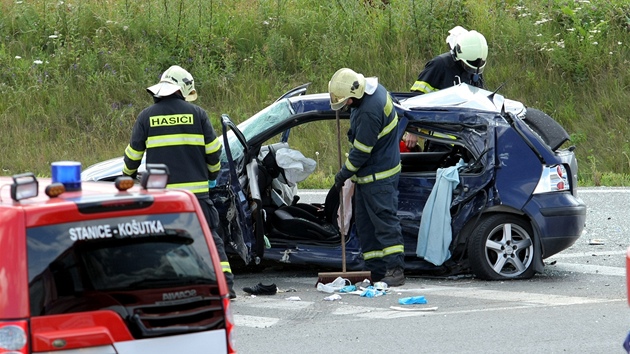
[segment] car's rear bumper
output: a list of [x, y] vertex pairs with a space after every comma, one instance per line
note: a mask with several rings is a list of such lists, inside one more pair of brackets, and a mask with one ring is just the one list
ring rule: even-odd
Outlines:
[[525, 205], [524, 209], [534, 221], [534, 225], [537, 229], [537, 233], [540, 237], [543, 258], [544, 259], [572, 246], [582, 234], [585, 226], [586, 218], [586, 206], [582, 200], [567, 192], [563, 193], [551, 193], [534, 195], [530, 201]]

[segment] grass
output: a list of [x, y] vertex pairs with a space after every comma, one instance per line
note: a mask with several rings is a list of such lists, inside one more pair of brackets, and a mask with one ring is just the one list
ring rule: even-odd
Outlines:
[[[102, 1], [0, 0], [0, 128], [0, 143], [4, 150], [0, 163], [4, 175], [28, 171], [48, 176], [51, 162], [59, 160], [79, 160], [84, 166], [123, 154], [136, 115], [152, 101], [144, 89], [157, 81], [162, 71], [176, 63], [193, 73], [199, 95], [197, 103], [208, 111], [216, 128], [221, 114], [225, 112], [239, 123], [293, 87], [311, 81], [309, 92], [326, 91], [329, 78], [339, 67], [350, 67], [369, 76], [377, 76], [390, 91], [407, 91], [426, 61], [448, 49], [444, 41], [448, 30], [456, 25], [482, 32], [489, 41], [490, 53], [485, 75], [490, 90], [504, 84], [499, 93], [549, 113], [571, 133], [581, 167], [579, 177], [581, 185], [628, 185], [630, 171], [629, 84], [630, 4], [623, 0], [534, 0], [528, 1], [466, 0], [340, 0], [325, 2], [313, 0], [179, 0]], [[304, 154], [321, 162], [311, 183], [315, 186], [327, 184], [337, 168], [336, 138], [331, 130], [317, 137], [304, 135]]]

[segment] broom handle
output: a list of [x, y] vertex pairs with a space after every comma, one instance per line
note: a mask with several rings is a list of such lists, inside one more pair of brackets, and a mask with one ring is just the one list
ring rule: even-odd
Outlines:
[[[341, 225], [340, 230], [341, 239], [342, 261], [342, 272], [345, 273], [346, 271], [346, 253], [344, 226], [345, 228], [344, 214], [343, 185], [339, 192], [340, 196], [339, 212], [340, 210], [340, 221]], [[342, 167], [341, 146], [340, 125], [340, 121], [339, 112], [337, 109], [336, 113], [337, 133], [338, 162], [340, 170]]]

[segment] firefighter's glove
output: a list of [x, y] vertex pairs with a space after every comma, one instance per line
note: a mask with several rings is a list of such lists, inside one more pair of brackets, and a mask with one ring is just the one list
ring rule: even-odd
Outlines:
[[334, 186], [338, 191], [341, 191], [345, 181], [341, 175], [341, 171], [335, 175], [335, 179]]
[[217, 184], [216, 180], [209, 180], [208, 183], [209, 188], [211, 189], [215, 188]]

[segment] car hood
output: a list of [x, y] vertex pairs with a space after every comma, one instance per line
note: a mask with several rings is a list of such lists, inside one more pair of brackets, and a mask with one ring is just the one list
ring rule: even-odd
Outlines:
[[[118, 157], [100, 162], [90, 166], [81, 172], [81, 181], [113, 181], [116, 177], [121, 176], [123, 165], [123, 157]], [[138, 170], [139, 175], [145, 171], [145, 163], [144, 156], [142, 162]]]

